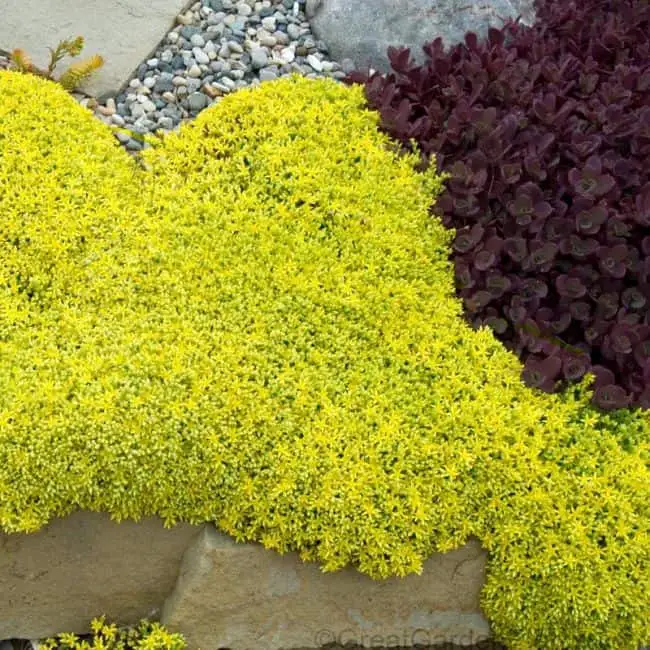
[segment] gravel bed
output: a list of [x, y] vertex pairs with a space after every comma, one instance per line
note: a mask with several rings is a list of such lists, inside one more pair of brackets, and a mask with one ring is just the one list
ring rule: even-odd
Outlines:
[[166, 35], [152, 56], [141, 64], [122, 92], [95, 106], [92, 99], [82, 99], [106, 124], [122, 129], [115, 134], [128, 150], [137, 151], [144, 147], [141, 135], [170, 131], [236, 90], [296, 73], [311, 78], [326, 77], [341, 80], [355, 67], [351, 60], [333, 61], [328, 57], [326, 44], [314, 37], [304, 12], [306, 0], [201, 0], [177, 17], [176, 24]]
[[[120, 93], [101, 102], [82, 93], [72, 93], [78, 101], [89, 108], [106, 124], [116, 129], [115, 135], [128, 151], [136, 152], [148, 146], [142, 137], [149, 134], [169, 132], [234, 91], [296, 73], [309, 78], [327, 77], [340, 80], [356, 67], [351, 60], [334, 61], [328, 56], [327, 45], [314, 37], [305, 14], [305, 0], [198, 0], [184, 13], [177, 16], [175, 25], [164, 37], [151, 57], [143, 61]], [[0, 51], [0, 69], [8, 67], [8, 53]]]

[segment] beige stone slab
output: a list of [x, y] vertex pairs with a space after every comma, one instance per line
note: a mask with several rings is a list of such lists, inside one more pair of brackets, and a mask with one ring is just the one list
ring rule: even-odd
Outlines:
[[314, 648], [335, 642], [343, 645], [348, 642], [367, 647], [425, 644], [430, 645], [446, 642], [469, 645], [490, 637], [489, 626], [479, 608], [479, 594], [484, 582], [486, 554], [474, 540], [458, 551], [435, 555], [427, 561], [422, 575], [375, 581], [351, 568], [327, 575], [314, 563], [303, 563], [296, 553], [280, 555], [257, 544], [238, 544], [207, 525], [186, 554], [175, 589], [163, 608], [161, 622], [185, 634], [190, 646], [208, 650], [227, 648], [231, 650], [273, 650], [295, 648]]
[[87, 633], [92, 618], [104, 614], [113, 622], [134, 623], [158, 610], [173, 589], [184, 552], [202, 528], [183, 524], [165, 530], [159, 518], [149, 518], [139, 521], [112, 522], [106, 514], [80, 512], [56, 521], [34, 534], [0, 534], [0, 638], [40, 638], [63, 632]]
[[[16, 48], [22, 48], [31, 54], [36, 65], [44, 66], [49, 59], [48, 47], [54, 48], [60, 40], [81, 35], [87, 42], [81, 56], [97, 54], [104, 56], [105, 65], [83, 88], [86, 92], [100, 97], [114, 93], [127, 81], [138, 65], [152, 53], [173, 24], [176, 16], [188, 6], [188, 0], [1, 0], [0, 5], [0, 49], [10, 51]], [[63, 70], [74, 59], [65, 58], [60, 64]]]

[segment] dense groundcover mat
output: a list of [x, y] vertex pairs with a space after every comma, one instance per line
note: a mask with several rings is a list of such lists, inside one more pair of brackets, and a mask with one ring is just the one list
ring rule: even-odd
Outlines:
[[422, 45], [427, 57], [422, 65], [413, 65], [405, 48], [390, 51], [394, 73], [387, 76], [356, 74], [351, 79], [364, 82], [369, 104], [381, 112], [383, 128], [407, 145], [411, 138], [451, 176], [435, 207], [444, 224], [457, 231], [452, 248], [458, 294], [463, 298], [466, 318], [477, 327], [488, 325], [524, 362], [526, 383], [552, 392], [580, 379], [591, 370], [597, 377], [593, 400], [602, 408], [650, 407], [650, 7], [647, 0], [536, 0], [537, 22], [530, 28], [509, 21], [502, 29], [491, 29], [483, 42], [470, 32], [463, 43], [445, 49], [440, 39]]
[[591, 404], [587, 379], [559, 396], [532, 390], [520, 380], [521, 364], [486, 328], [475, 331], [464, 321], [449, 255], [453, 234], [427, 212], [443, 181], [434, 171], [417, 172], [418, 155], [400, 155], [378, 128], [379, 116], [366, 108], [362, 88], [292, 78], [237, 92], [146, 152], [140, 164], [117, 146], [110, 131], [50, 81], [0, 72], [0, 526], [7, 532], [29, 532], [78, 508], [109, 512], [116, 520], [157, 514], [168, 523], [213, 521], [240, 540], [257, 540], [278, 551], [296, 550], [331, 571], [350, 564], [375, 578], [417, 572], [431, 552], [451, 550], [476, 535], [491, 555], [482, 604], [496, 635], [514, 649], [634, 649], [649, 637], [649, 416], [640, 411], [599, 412]]

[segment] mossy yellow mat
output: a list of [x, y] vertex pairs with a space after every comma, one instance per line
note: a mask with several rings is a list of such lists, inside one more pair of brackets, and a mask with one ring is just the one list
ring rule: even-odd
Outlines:
[[522, 385], [519, 362], [486, 330], [474, 331], [463, 321], [448, 254], [451, 235], [427, 211], [443, 180], [432, 172], [416, 173], [416, 156], [399, 156], [364, 103], [361, 88], [292, 78], [237, 92], [143, 154], [144, 170], [116, 144], [111, 132], [53, 83], [13, 73], [0, 73], [0, 527], [9, 532], [29, 532], [78, 508], [107, 511], [117, 519], [159, 514], [169, 523], [213, 521], [240, 540], [258, 540], [279, 551], [294, 549], [332, 571], [350, 563], [376, 578], [417, 571], [430, 553], [455, 548], [475, 534], [491, 554], [483, 605], [496, 635], [517, 649], [633, 650], [650, 637], [648, 415], [629, 411], [601, 414], [588, 405], [587, 383], [563, 395], [540, 394]]

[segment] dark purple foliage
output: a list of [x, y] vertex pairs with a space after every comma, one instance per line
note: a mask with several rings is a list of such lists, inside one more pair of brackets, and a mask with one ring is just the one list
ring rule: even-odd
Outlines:
[[364, 83], [369, 104], [381, 112], [383, 127], [406, 147], [415, 138], [425, 157], [435, 153], [438, 169], [452, 175], [434, 209], [446, 225], [457, 230], [453, 250], [457, 287], [470, 321], [476, 326], [487, 326], [525, 361], [524, 377], [530, 385], [553, 391], [592, 372], [597, 376], [593, 400], [603, 408], [650, 405], [650, 3], [645, 0], [537, 0], [537, 24], [531, 28], [509, 20], [501, 30], [491, 28], [484, 43], [470, 32], [463, 43], [445, 51], [440, 38], [424, 45], [425, 65], [415, 65], [406, 48], [390, 48], [389, 54], [394, 72], [386, 76], [354, 73], [347, 81]]

